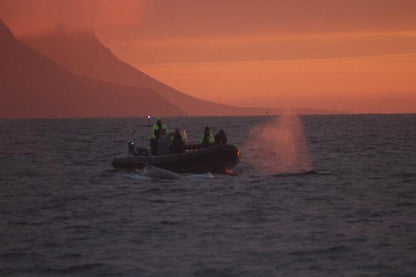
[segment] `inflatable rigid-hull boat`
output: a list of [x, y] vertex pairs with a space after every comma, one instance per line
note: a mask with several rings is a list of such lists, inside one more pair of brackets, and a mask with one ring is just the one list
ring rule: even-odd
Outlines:
[[175, 154], [152, 156], [154, 155], [146, 156], [142, 155], [136, 156], [130, 156], [122, 158], [115, 158], [112, 163], [114, 168], [137, 169], [141, 169], [149, 165], [154, 166], [179, 173], [204, 173], [208, 172], [215, 173], [223, 173], [227, 172], [238, 164], [240, 159], [240, 151], [235, 146], [226, 144], [224, 145], [214, 145], [206, 148], [194, 149], [189, 149], [184, 152]]

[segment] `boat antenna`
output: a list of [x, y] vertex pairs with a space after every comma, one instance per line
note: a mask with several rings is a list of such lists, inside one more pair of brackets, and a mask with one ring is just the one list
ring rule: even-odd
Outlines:
[[132, 132], [130, 133], [130, 137], [132, 137], [138, 130], [138, 128], [137, 128]]

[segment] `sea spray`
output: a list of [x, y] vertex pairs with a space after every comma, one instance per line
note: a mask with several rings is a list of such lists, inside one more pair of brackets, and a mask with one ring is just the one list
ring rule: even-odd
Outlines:
[[253, 127], [250, 131], [245, 153], [250, 164], [262, 172], [268, 174], [291, 173], [297, 173], [311, 170], [311, 166], [307, 144], [303, 133], [303, 129], [301, 119], [296, 115], [289, 113], [285, 113], [272, 121], [264, 124]]

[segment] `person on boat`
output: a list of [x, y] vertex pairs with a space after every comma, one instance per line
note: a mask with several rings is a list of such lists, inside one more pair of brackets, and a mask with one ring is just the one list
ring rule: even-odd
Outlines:
[[215, 140], [215, 143], [218, 144], [226, 144], [227, 142], [227, 138], [223, 129], [222, 129], [214, 136]]
[[158, 117], [155, 124], [152, 126], [151, 135], [151, 144], [150, 142], [151, 150], [151, 154], [154, 155], [158, 155], [159, 153], [158, 148], [158, 143], [161, 138], [167, 135], [168, 131], [168, 129], [165, 124], [162, 123], [162, 118], [160, 117]]
[[172, 153], [179, 153], [184, 152], [184, 139], [181, 135], [179, 130], [176, 128], [173, 134], [173, 136], [171, 144], [171, 148], [170, 148]]
[[214, 144], [215, 143], [215, 139], [214, 136], [210, 130], [209, 127], [206, 126], [203, 134], [200, 139], [200, 143], [201, 147], [208, 147]]
[[167, 155], [171, 154], [171, 152], [170, 147], [171, 149], [173, 135], [166, 132], [166, 129], [162, 129], [161, 131], [161, 135], [157, 142], [157, 155]]

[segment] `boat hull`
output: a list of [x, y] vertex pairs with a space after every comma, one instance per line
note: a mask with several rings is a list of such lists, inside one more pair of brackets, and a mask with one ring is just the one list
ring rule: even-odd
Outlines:
[[114, 159], [112, 163], [113, 167], [117, 168], [138, 169], [142, 169], [147, 165], [151, 165], [178, 173], [204, 173], [208, 172], [215, 173], [224, 173], [236, 166], [239, 162], [240, 154], [239, 150], [233, 145], [215, 145], [210, 147], [197, 150], [189, 150], [185, 152], [176, 154], [155, 156], [132, 156]]

